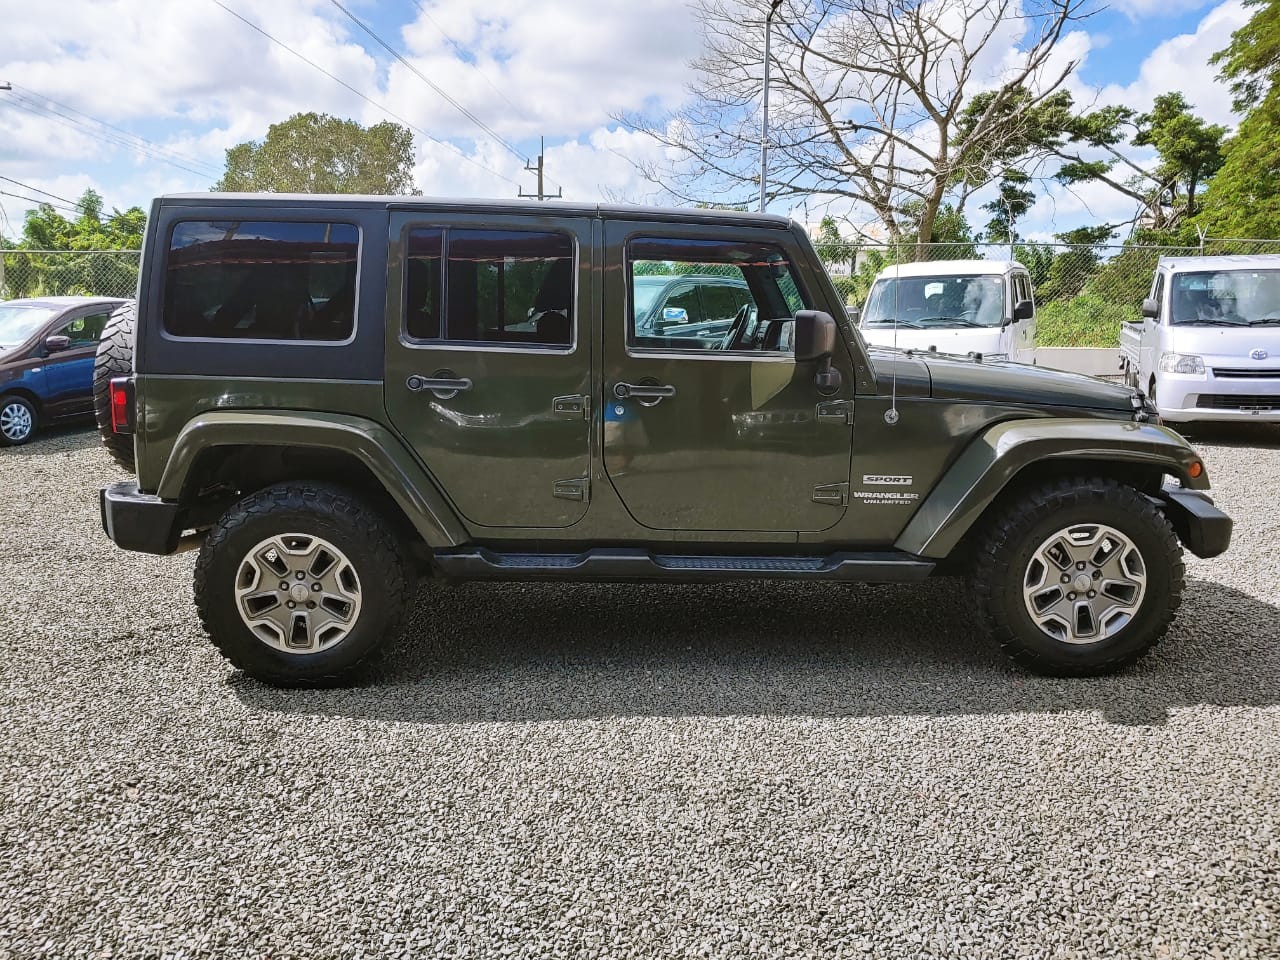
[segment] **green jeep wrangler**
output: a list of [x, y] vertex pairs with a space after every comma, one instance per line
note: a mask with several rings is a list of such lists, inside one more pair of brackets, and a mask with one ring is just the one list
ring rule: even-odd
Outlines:
[[[716, 582], [750, 577], [899, 583], [942, 574], [964, 576], [978, 621], [1018, 664], [1044, 674], [1078, 676], [1109, 672], [1139, 659], [1164, 634], [1183, 593], [1182, 545], [1205, 558], [1227, 549], [1232, 523], [1204, 493], [1210, 483], [1198, 454], [1131, 388], [981, 357], [868, 349], [801, 228], [780, 216], [560, 203], [453, 202], [403, 198], [196, 194], [155, 200], [148, 225], [136, 312], [114, 318], [99, 353], [107, 444], [137, 477], [101, 490], [103, 527], [119, 547], [163, 555], [198, 546], [194, 595], [205, 630], [233, 665], [271, 684], [318, 684], [344, 677], [397, 631], [419, 578]], [[679, 302], [652, 322], [655, 277], [678, 277]]]

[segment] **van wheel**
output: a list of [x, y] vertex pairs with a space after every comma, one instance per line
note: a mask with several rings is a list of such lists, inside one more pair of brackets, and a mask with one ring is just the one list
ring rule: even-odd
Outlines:
[[38, 414], [33, 404], [24, 397], [17, 395], [8, 395], [0, 398], [0, 446], [18, 446], [29, 442], [35, 434], [38, 423]]
[[339, 683], [398, 631], [414, 580], [406, 546], [386, 519], [344, 490], [318, 485], [286, 483], [264, 489], [237, 503], [211, 530], [202, 547], [195, 571], [195, 602], [203, 625], [211, 640], [233, 665], [259, 680], [278, 686], [321, 686]]
[[133, 335], [136, 313], [135, 303], [130, 302], [119, 307], [110, 316], [99, 341], [93, 371], [93, 394], [95, 418], [101, 439], [112, 459], [120, 466], [132, 472], [136, 469], [132, 437], [116, 434], [112, 429], [109, 389], [111, 378], [133, 376]]
[[1112, 480], [1083, 477], [1053, 482], [1029, 491], [1002, 506], [996, 522], [980, 544], [968, 589], [981, 622], [1013, 661], [1034, 672], [1047, 676], [1074, 677], [1108, 674], [1138, 661], [1162, 638], [1181, 601], [1184, 582], [1183, 550], [1163, 513], [1137, 490]]

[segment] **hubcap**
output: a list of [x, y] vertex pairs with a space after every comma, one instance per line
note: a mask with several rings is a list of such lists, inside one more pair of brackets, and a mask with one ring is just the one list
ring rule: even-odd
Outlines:
[[31, 433], [33, 426], [33, 420], [30, 409], [23, 404], [12, 402], [0, 409], [0, 432], [8, 439], [12, 441], [18, 441], [26, 439]]
[[340, 550], [322, 538], [306, 534], [288, 533], [266, 539], [253, 548], [242, 561], [236, 576], [235, 598], [242, 621], [257, 638], [274, 649], [293, 654], [311, 654], [331, 647], [345, 639], [357, 621], [361, 607], [361, 587], [355, 568]]
[[1147, 582], [1144, 562], [1140, 552], [1129, 538], [1112, 527], [1098, 524], [1079, 524], [1061, 530], [1044, 541], [1034, 553], [1026, 568], [1023, 589], [1026, 609], [1040, 630], [1053, 639], [1074, 644], [1092, 643], [1111, 637], [1132, 621], [1144, 599]]

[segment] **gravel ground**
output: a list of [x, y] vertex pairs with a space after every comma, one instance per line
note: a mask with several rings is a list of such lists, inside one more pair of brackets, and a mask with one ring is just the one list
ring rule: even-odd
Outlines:
[[916, 588], [757, 584], [714, 587], [469, 586], [423, 592], [406, 639], [355, 690], [279, 693], [230, 671], [200, 633], [191, 605], [191, 557], [151, 558], [117, 552], [98, 530], [96, 487], [119, 476], [89, 432], [76, 429], [0, 454], [0, 705], [0, 957], [66, 957], [693, 956], [701, 957], [1280, 957], [1280, 513], [1280, 431], [1220, 431], [1199, 437], [1222, 505], [1237, 518], [1236, 546], [1223, 559], [1190, 562], [1187, 603], [1158, 654], [1122, 676], [1089, 682], [1040, 680], [1009, 668], [958, 613], [960, 589], [943, 581]]

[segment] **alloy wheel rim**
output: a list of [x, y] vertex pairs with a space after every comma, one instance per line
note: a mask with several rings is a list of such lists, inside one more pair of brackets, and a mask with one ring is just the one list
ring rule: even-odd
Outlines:
[[1132, 539], [1109, 525], [1090, 523], [1067, 526], [1047, 538], [1033, 553], [1024, 573], [1023, 590], [1025, 608], [1036, 626], [1050, 638], [1070, 644], [1089, 644], [1110, 638], [1129, 624], [1140, 609], [1147, 589], [1146, 563]]
[[245, 626], [265, 645], [287, 654], [310, 655], [334, 647], [347, 637], [359, 618], [362, 602], [361, 584], [354, 566], [344, 553], [327, 540], [310, 534], [286, 533], [265, 539], [248, 552], [238, 567], [235, 584], [235, 604]]
[[25, 439], [30, 435], [33, 425], [33, 420], [30, 409], [26, 405], [12, 401], [0, 411], [0, 432], [8, 439], [12, 441], [19, 441]]

